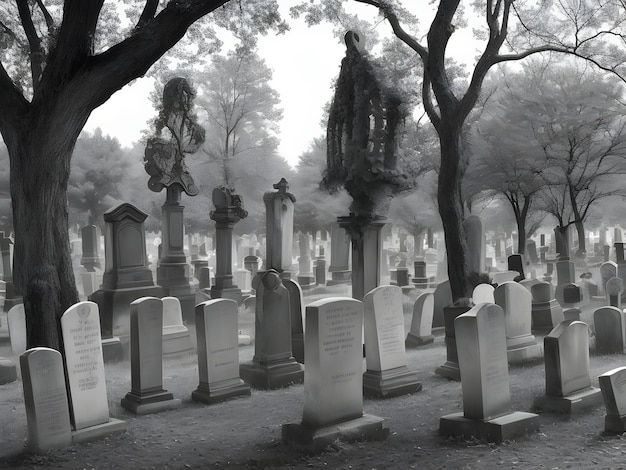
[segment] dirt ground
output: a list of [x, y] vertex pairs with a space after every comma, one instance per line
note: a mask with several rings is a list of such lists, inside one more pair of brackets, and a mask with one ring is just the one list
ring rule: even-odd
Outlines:
[[[191, 354], [164, 358], [164, 387], [184, 402], [180, 409], [145, 416], [136, 416], [120, 407], [120, 400], [130, 389], [129, 361], [106, 365], [110, 416], [126, 421], [128, 428], [125, 433], [39, 455], [24, 451], [27, 432], [21, 381], [0, 386], [0, 468], [102, 469], [315, 468], [340, 469], [567, 469], [626, 469], [626, 436], [604, 434], [604, 406], [570, 417], [545, 413], [540, 415], [541, 428], [538, 433], [499, 445], [473, 440], [468, 441], [445, 438], [437, 435], [440, 416], [462, 411], [461, 384], [439, 377], [433, 371], [446, 360], [443, 336], [437, 336], [433, 345], [407, 351], [409, 368], [415, 370], [423, 385], [422, 392], [390, 399], [364, 399], [364, 413], [382, 417], [390, 431], [388, 439], [381, 442], [336, 443], [321, 453], [309, 454], [291, 448], [281, 442], [281, 425], [302, 420], [304, 385], [269, 391], [253, 390], [251, 396], [213, 405], [203, 405], [191, 401], [190, 394], [198, 386], [197, 359]], [[511, 410], [530, 411], [535, 397], [545, 393], [544, 364], [540, 361], [531, 364], [510, 367]], [[625, 355], [596, 356], [592, 337], [591, 356], [592, 385], [598, 386], [597, 375], [626, 363]], [[245, 333], [253, 333], [253, 314], [244, 311], [240, 316], [240, 329]], [[254, 345], [240, 347], [241, 362], [252, 360]], [[410, 322], [412, 298], [405, 298], [405, 319], [408, 328]], [[583, 320], [589, 321], [593, 306], [583, 310]], [[319, 293], [305, 297], [305, 304], [319, 297]], [[0, 344], [0, 355], [7, 355], [7, 344]]]

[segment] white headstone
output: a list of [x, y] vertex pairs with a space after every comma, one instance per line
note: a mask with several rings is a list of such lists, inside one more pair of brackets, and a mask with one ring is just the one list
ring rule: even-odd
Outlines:
[[608, 416], [622, 417], [626, 415], [626, 367], [619, 367], [606, 372], [599, 376], [598, 378]]
[[24, 308], [24, 304], [17, 304], [11, 308], [7, 314], [7, 322], [11, 345], [12, 353], [14, 356], [18, 356], [26, 351], [27, 341], [26, 321]]
[[487, 303], [495, 303], [494, 296], [494, 288], [492, 285], [483, 283], [476, 286], [473, 291], [472, 295], [472, 299], [474, 304]]
[[381, 371], [407, 365], [405, 342], [404, 319], [402, 305], [402, 289], [397, 286], [380, 286], [367, 293], [363, 300], [365, 316], [365, 322], [364, 327], [367, 370]]
[[305, 352], [306, 362], [304, 384], [304, 402], [303, 425], [320, 426], [360, 417], [363, 413], [362, 369], [362, 343], [363, 307], [360, 301], [347, 298], [327, 298], [309, 304], [306, 309]]
[[99, 312], [97, 304], [90, 302], [81, 302], [69, 308], [61, 318], [61, 326], [65, 351], [65, 357], [70, 395], [73, 413], [74, 428], [78, 430], [91, 426], [109, 422], [109, 412], [107, 398], [106, 383], [101, 341]]
[[506, 334], [507, 338], [512, 338], [529, 335], [531, 334], [532, 310], [532, 296], [530, 291], [518, 283], [513, 281], [508, 281], [498, 285], [494, 293], [495, 303], [502, 307], [505, 314], [505, 320]]
[[462, 386], [464, 416], [470, 419], [489, 420], [508, 413], [510, 406], [510, 395], [504, 313], [500, 306], [488, 303], [484, 303], [475, 306], [469, 311], [457, 317], [454, 322]]
[[416, 300], [414, 304], [410, 333], [419, 337], [426, 337], [432, 335], [432, 326], [434, 307], [434, 297], [432, 293], [422, 293]]
[[28, 425], [29, 447], [36, 451], [40, 451], [68, 446], [72, 443], [70, 419], [63, 366], [62, 357], [58, 351], [49, 348], [37, 347], [24, 352], [20, 357], [20, 365], [23, 384], [24, 400]]

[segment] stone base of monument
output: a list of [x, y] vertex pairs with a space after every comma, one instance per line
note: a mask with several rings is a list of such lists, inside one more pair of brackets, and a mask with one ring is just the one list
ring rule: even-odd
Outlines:
[[421, 277], [417, 278], [413, 278], [412, 281], [416, 288], [427, 288], [429, 283], [429, 279], [426, 277]]
[[367, 370], [363, 375], [363, 392], [365, 396], [379, 398], [388, 398], [418, 392], [422, 390], [422, 384], [418, 382], [416, 373], [408, 369], [407, 365], [382, 371], [377, 371]]
[[193, 401], [195, 401], [207, 404], [212, 404], [244, 396], [250, 396], [251, 394], [250, 386], [238, 378], [234, 378], [209, 384], [205, 383], [200, 383], [197, 389], [193, 391], [191, 397]]
[[288, 360], [280, 361], [269, 363], [260, 363], [254, 362], [240, 365], [240, 377], [252, 387], [265, 390], [281, 388], [294, 384], [303, 383], [304, 377], [304, 371], [299, 363], [292, 357]]
[[461, 375], [458, 363], [450, 361], [446, 361], [443, 365], [439, 366], [435, 371], [436, 374], [448, 379], [452, 380], [461, 381]]
[[580, 321], [581, 311], [579, 308], [567, 308], [569, 309], [564, 309], [563, 313], [564, 317], [565, 320]]
[[164, 390], [144, 394], [139, 395], [131, 391], [121, 400], [121, 406], [127, 410], [138, 415], [143, 415], [157, 413], [163, 411], [175, 409], [179, 408], [182, 403], [180, 399], [175, 399], [171, 393]]
[[509, 364], [518, 364], [522, 363], [535, 361], [543, 358], [543, 345], [536, 343], [535, 344], [526, 346], [509, 349], [507, 349], [507, 356]]
[[127, 426], [125, 421], [119, 420], [111, 417], [108, 422], [101, 424], [92, 426], [75, 431], [72, 431], [72, 443], [76, 444], [98, 439], [115, 433], [121, 433], [127, 431]]
[[315, 278], [313, 274], [311, 273], [312, 274], [302, 275], [303, 276], [298, 275], [297, 277], [297, 281], [300, 286], [302, 290], [310, 289], [314, 287], [316, 287]]
[[536, 398], [533, 404], [533, 409], [548, 412], [567, 414], [573, 414], [584, 411], [602, 405], [603, 401], [601, 390], [594, 387], [589, 388], [569, 395], [564, 397], [545, 395]]
[[18, 374], [16, 364], [12, 361], [8, 359], [0, 357], [0, 385], [16, 381], [18, 378]]
[[119, 337], [110, 337], [108, 338], [102, 338], [102, 349], [104, 362], [118, 362], [124, 360], [124, 350], [123, 346]]
[[241, 290], [237, 287], [227, 287], [227, 288], [215, 286], [212, 286], [210, 291], [211, 299], [215, 299], [219, 298], [228, 299], [236, 301], [239, 306], [243, 303], [243, 295]]
[[365, 414], [361, 417], [325, 426], [317, 427], [301, 424], [286, 424], [282, 426], [282, 438], [283, 442], [295, 447], [317, 452], [322, 450], [333, 443], [338, 440], [348, 442], [371, 440], [383, 441], [389, 436], [389, 428], [383, 426], [383, 419], [375, 416]]
[[190, 332], [189, 332], [188, 328], [183, 325], [176, 325], [174, 326], [168, 326], [163, 328], [162, 345], [162, 354], [165, 355], [175, 354], [193, 351], [194, 347]]
[[460, 437], [465, 439], [474, 438], [487, 440], [489, 442], [501, 443], [506, 440], [510, 440], [524, 435], [531, 434], [539, 430], [539, 415], [525, 412], [514, 412], [489, 420], [472, 419], [464, 417], [463, 412], [442, 416], [440, 420], [439, 434], [446, 436]]
[[622, 433], [626, 432], [626, 416], [606, 415], [605, 418], [605, 431], [612, 433]]
[[292, 338], [291, 342], [292, 346], [292, 354], [295, 360], [300, 363], [304, 364], [304, 333], [292, 333]]
[[418, 336], [413, 334], [409, 332], [405, 341], [405, 348], [415, 348], [430, 344], [434, 342], [434, 335], [422, 336]]
[[326, 285], [329, 286], [343, 284], [347, 284], [351, 283], [351, 271], [329, 271], [331, 274], [331, 279], [327, 280]]

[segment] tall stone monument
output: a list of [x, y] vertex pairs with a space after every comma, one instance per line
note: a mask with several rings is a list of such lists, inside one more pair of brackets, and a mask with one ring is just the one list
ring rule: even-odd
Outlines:
[[222, 298], [235, 300], [240, 305], [243, 300], [241, 289], [233, 282], [232, 238], [234, 225], [249, 214], [244, 209], [241, 197], [235, 193], [233, 189], [225, 186], [221, 186], [214, 189], [212, 193], [212, 198], [215, 210], [210, 213], [211, 219], [215, 221], [216, 230], [215, 234], [216, 240], [216, 266], [215, 283], [211, 288], [211, 298]]
[[[189, 283], [190, 271], [184, 251], [184, 228], [183, 213], [184, 207], [180, 203], [183, 190], [190, 196], [196, 196], [198, 190], [184, 162], [184, 155], [195, 153], [204, 141], [205, 132], [203, 128], [197, 124], [193, 109], [193, 101], [195, 94], [187, 80], [179, 77], [170, 80], [164, 87], [161, 110], [155, 124], [156, 135], [148, 139], [144, 158], [145, 170], [150, 176], [148, 186], [152, 191], [159, 192], [166, 187], [166, 201], [162, 208], [162, 244], [157, 270], [157, 283], [165, 289], [167, 295], [177, 297], [181, 303], [184, 320], [194, 321], [195, 295]], [[161, 137], [164, 129], [168, 131], [168, 138]]]
[[331, 279], [327, 281], [327, 285], [345, 284], [349, 284], [351, 279], [350, 262], [350, 238], [344, 229], [340, 227], [338, 223], [334, 223], [331, 228], [331, 242], [330, 240], [331, 250], [330, 265], [328, 270], [331, 275]]
[[291, 274], [290, 270], [293, 258], [292, 256], [293, 244], [293, 228], [294, 206], [296, 200], [294, 195], [288, 192], [289, 186], [285, 178], [281, 178], [279, 182], [273, 185], [277, 192], [266, 192], [263, 197], [266, 209], [266, 257], [265, 266], [267, 270], [273, 269], [278, 272], [281, 278], [290, 278]]

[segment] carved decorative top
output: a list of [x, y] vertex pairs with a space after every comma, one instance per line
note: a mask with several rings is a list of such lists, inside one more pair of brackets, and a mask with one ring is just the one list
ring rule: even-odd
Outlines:
[[[197, 194], [198, 190], [192, 178], [184, 161], [185, 154], [195, 153], [205, 140], [205, 130], [197, 122], [196, 117], [193, 113], [193, 101], [195, 94], [189, 82], [184, 78], [171, 79], [165, 86], [163, 92], [162, 108], [155, 123], [156, 135], [148, 139], [145, 151], [144, 162], [146, 171], [151, 177], [148, 182], [148, 187], [155, 192], [159, 192], [164, 188], [178, 183], [188, 195], [193, 196]], [[168, 138], [161, 137], [164, 129], [168, 130]]]
[[277, 193], [267, 192], [264, 195], [264, 201], [276, 197], [288, 197], [293, 203], [297, 202], [295, 196], [287, 191], [289, 188], [288, 182], [285, 178], [281, 178], [280, 182], [273, 184], [273, 188], [277, 190]]

